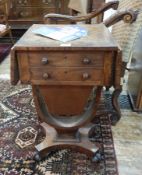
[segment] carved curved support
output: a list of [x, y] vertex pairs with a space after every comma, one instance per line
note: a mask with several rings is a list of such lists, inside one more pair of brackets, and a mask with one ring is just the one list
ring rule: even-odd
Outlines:
[[122, 20], [126, 23], [132, 23], [136, 20], [138, 13], [138, 11], [128, 10], [124, 10], [126, 11], [119, 11], [114, 14], [115, 15], [109, 16], [111, 17], [107, 19], [103, 22], [107, 27], [111, 27], [109, 26], [113, 25], [118, 22]]
[[40, 91], [40, 89], [38, 86], [34, 86], [36, 95], [36, 100], [38, 104], [39, 107], [40, 115], [41, 120], [47, 123], [58, 130], [65, 130], [66, 132], [69, 131], [75, 131], [80, 127], [88, 123], [93, 120], [94, 116], [94, 112], [95, 112], [98, 106], [98, 103], [100, 99], [102, 87], [101, 86], [96, 88], [93, 93], [91, 98], [88, 103], [85, 107], [82, 113], [83, 114], [73, 116], [71, 117], [57, 116], [52, 114], [48, 111], [48, 107], [46, 103], [45, 104], [45, 100]]
[[118, 102], [118, 98], [122, 90], [120, 87], [119, 89], [115, 89], [112, 95], [112, 104], [115, 111], [111, 113], [110, 120], [111, 118], [111, 123], [112, 125], [116, 125], [116, 123], [120, 120], [121, 116], [121, 114], [120, 107]]
[[119, 1], [114, 1], [106, 3], [103, 6], [98, 9], [91, 12], [84, 16], [73, 16], [67, 15], [55, 14], [51, 14], [53, 13], [45, 15], [44, 18], [45, 23], [49, 23], [53, 20], [60, 20], [58, 21], [62, 20], [67, 21], [74, 23], [82, 21], [86, 21], [97, 16], [110, 9], [111, 9], [111, 8], [116, 10], [118, 7]]

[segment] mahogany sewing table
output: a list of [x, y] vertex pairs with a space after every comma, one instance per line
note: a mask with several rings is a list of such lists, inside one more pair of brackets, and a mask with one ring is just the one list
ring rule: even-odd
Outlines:
[[31, 84], [37, 112], [39, 120], [46, 133], [46, 137], [43, 142], [36, 146], [40, 156], [43, 158], [48, 151], [61, 148], [68, 148], [77, 149], [86, 153], [90, 156], [93, 156], [98, 149], [98, 147], [91, 143], [88, 138], [88, 135], [93, 125], [91, 122], [94, 118], [96, 113], [97, 107], [99, 103], [102, 89], [103, 86], [108, 87], [113, 86], [115, 90], [112, 96], [112, 100], [114, 108], [115, 114], [113, 113], [112, 117], [114, 123], [120, 119], [120, 111], [117, 99], [121, 91], [120, 79], [121, 75], [121, 51], [118, 45], [113, 38], [108, 30], [103, 24], [89, 25], [83, 25], [88, 31], [88, 35], [84, 37], [64, 44], [48, 38], [36, 35], [32, 31], [44, 25], [40, 24], [34, 24], [13, 47], [11, 53], [11, 84], [16, 85], [20, 79], [21, 84]]

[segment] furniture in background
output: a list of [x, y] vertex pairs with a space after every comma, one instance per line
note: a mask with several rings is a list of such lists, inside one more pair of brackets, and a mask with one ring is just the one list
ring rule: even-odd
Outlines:
[[[12, 32], [14, 40], [18, 40], [32, 24], [37, 23], [43, 23], [43, 16], [48, 13], [52, 13], [71, 14], [76, 14], [74, 11], [68, 8], [69, 0], [7, 0], [7, 3], [9, 12], [8, 21], [12, 29]], [[87, 2], [87, 12], [91, 12], [92, 10], [92, 6], [94, 6], [94, 1], [95, 3], [95, 7], [98, 8], [100, 4], [100, 0], [96, 5], [96, 1], [90, 0], [85, 0], [89, 2]], [[77, 1], [76, 5], [80, 0], [77, 0]], [[64, 23], [66, 22], [61, 22]]]
[[14, 43], [11, 31], [11, 26], [9, 25], [8, 18], [8, 12], [9, 14], [7, 0], [0, 0], [0, 37], [6, 36], [8, 33], [10, 37], [12, 43]]
[[[70, 12], [70, 10], [68, 8], [68, 4], [69, 0], [7, 0], [7, 5], [9, 13], [8, 17], [8, 21], [10, 25], [12, 30], [12, 34], [15, 41], [17, 41], [26, 31], [32, 24], [37, 23], [43, 23], [43, 18], [44, 14], [50, 13], [52, 12], [56, 13], [69, 14]], [[7, 38], [2, 39], [7, 42], [9, 42], [7, 39]]]
[[12, 27], [12, 29], [27, 29], [31, 24], [38, 23], [43, 23], [43, 17], [45, 14], [54, 12], [55, 13], [69, 14], [68, 4], [69, 0], [7, 0], [8, 2], [9, 13], [9, 17], [8, 20]]
[[46, 133], [46, 138], [42, 143], [36, 146], [39, 154], [36, 158], [43, 157], [50, 151], [55, 149], [66, 148], [77, 149], [88, 154], [92, 159], [99, 148], [99, 147], [90, 142], [88, 136], [93, 126], [91, 122], [95, 117], [98, 105], [100, 100], [101, 92], [103, 86], [114, 86], [115, 90], [114, 94], [112, 98], [113, 104], [117, 114], [115, 122], [120, 119], [120, 110], [118, 106], [117, 99], [121, 90], [120, 80], [121, 74], [121, 66], [122, 62], [121, 57], [121, 51], [119, 47], [104, 24], [88, 25], [84, 25], [88, 32], [88, 35], [79, 39], [70, 42], [70, 45], [61, 44], [61, 42], [35, 35], [32, 31], [40, 27], [45, 26], [45, 24], [36, 24], [31, 27], [15, 45], [12, 49], [11, 62], [11, 84], [16, 85], [20, 79], [22, 84], [31, 84], [36, 108], [39, 118], [39, 120]]
[[128, 90], [132, 105], [134, 111], [141, 111], [142, 113], [142, 29], [141, 27], [139, 34], [138, 32], [137, 38], [135, 43], [134, 48], [132, 52], [132, 58], [130, 64], [129, 71], [128, 86]]
[[[7, 5], [9, 12], [8, 20], [11, 25], [13, 29], [27, 29], [31, 24], [38, 23], [43, 23], [43, 17], [45, 14], [52, 13], [68, 14], [72, 13], [68, 7], [69, 1], [69, 0], [27, 0], [7, 0]], [[96, 0], [85, 0], [87, 1], [86, 6], [87, 4], [87, 12], [91, 12], [94, 9], [98, 9], [105, 0], [99, 0], [99, 2]], [[103, 21], [102, 20], [102, 15], [101, 15], [97, 18], [97, 22]], [[78, 0], [76, 4], [77, 5], [81, 0]]]

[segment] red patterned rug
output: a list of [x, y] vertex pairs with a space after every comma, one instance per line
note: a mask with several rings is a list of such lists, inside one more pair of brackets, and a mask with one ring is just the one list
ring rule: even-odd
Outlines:
[[11, 44], [4, 44], [0, 43], [0, 64], [2, 62], [9, 53], [12, 46]]
[[[1, 81], [0, 92], [0, 111], [1, 115], [0, 120], [0, 175], [47, 175], [51, 174], [56, 175], [118, 175], [117, 169], [117, 165], [112, 135], [110, 121], [108, 116], [106, 115], [96, 118], [94, 122], [94, 132], [92, 137], [90, 138], [92, 142], [96, 142], [101, 144], [102, 152], [102, 158], [100, 162], [96, 163], [92, 162], [86, 155], [75, 151], [67, 150], [60, 150], [53, 152], [43, 160], [37, 163], [33, 158], [35, 153], [34, 143], [40, 143], [44, 139], [44, 135], [41, 127], [39, 126], [32, 96], [31, 87], [18, 85], [19, 86], [10, 86], [9, 82]], [[18, 142], [18, 139], [20, 139], [24, 142]], [[105, 105], [106, 104], [102, 104], [100, 108]]]

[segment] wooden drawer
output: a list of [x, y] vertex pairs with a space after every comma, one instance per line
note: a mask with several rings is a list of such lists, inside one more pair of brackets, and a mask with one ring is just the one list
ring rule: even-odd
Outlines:
[[56, 3], [56, 0], [33, 0], [35, 1], [31, 0], [16, 0], [16, 4], [19, 6], [43, 6], [54, 7]]
[[56, 12], [56, 8], [55, 7], [51, 7], [47, 8], [48, 7], [42, 8], [44, 7], [40, 8], [42, 7], [15, 7], [17, 8], [13, 10], [15, 10], [15, 13], [12, 14], [13, 18], [19, 18], [17, 19], [22, 18], [20, 19], [25, 18], [23, 19], [28, 18], [37, 18], [41, 17], [43, 20], [43, 16], [48, 13], [53, 13], [53, 12], [55, 13]]
[[77, 52], [57, 52], [44, 52], [41, 53], [39, 52], [28, 53], [29, 63], [31, 67], [37, 67], [41, 66], [46, 67], [52, 66], [65, 67], [78, 67], [82, 66], [87, 67], [93, 67], [97, 69], [103, 69], [104, 61], [104, 54], [105, 53], [101, 52], [102, 53], [98, 52], [93, 53], [85, 52], [86, 53], [80, 52], [81, 53]]
[[[95, 51], [90, 53], [88, 52], [70, 52], [64, 51], [66, 52], [52, 51], [48, 52], [48, 63], [44, 64], [42, 62], [42, 58], [47, 58], [47, 51], [41, 52], [42, 51], [36, 52], [37, 51], [31, 52], [32, 51], [29, 52], [21, 51], [17, 54], [20, 76], [20, 78], [23, 83], [28, 83], [30, 82], [34, 84], [57, 84], [62, 81], [62, 84], [68, 84], [72, 85], [72, 83], [75, 85], [79, 85], [79, 81], [83, 86], [83, 84], [87, 85], [99, 85], [110, 86], [112, 83], [112, 71], [113, 57], [111, 52], [103, 53], [104, 52]], [[87, 64], [82, 63], [83, 58], [91, 58], [91, 63]], [[88, 73], [89, 77], [88, 78], [84, 80], [82, 76], [83, 76], [83, 73]], [[50, 79], [48, 76], [46, 81], [43, 77], [44, 73], [49, 74]], [[45, 74], [45, 78], [49, 75]]]
[[71, 68], [57, 68], [55, 69], [51, 68], [45, 69], [35, 68], [31, 69], [31, 82], [38, 83], [53, 84], [57, 82], [58, 84], [66, 82], [70, 82], [69, 84], [73, 83], [73, 84], [77, 82], [81, 82], [84, 84], [88, 84], [89, 82], [92, 84], [96, 83], [95, 82], [99, 85], [100, 84], [102, 84], [103, 80], [103, 71], [101, 70], [97, 70], [94, 68], [86, 68], [84, 69], [83, 67], [77, 68], [73, 67]]

